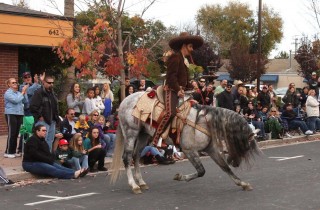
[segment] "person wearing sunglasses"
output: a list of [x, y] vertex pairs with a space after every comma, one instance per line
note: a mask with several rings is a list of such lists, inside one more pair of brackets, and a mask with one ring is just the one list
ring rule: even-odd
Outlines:
[[30, 110], [34, 118], [35, 122], [35, 126], [40, 124], [45, 126], [47, 130], [46, 141], [48, 145], [51, 152], [52, 152], [52, 145], [55, 136], [56, 124], [60, 122], [58, 105], [58, 101], [56, 96], [53, 90], [54, 80], [53, 76], [45, 75], [43, 82], [42, 87], [35, 91], [30, 104]]
[[66, 112], [65, 117], [61, 123], [60, 126], [60, 131], [63, 135], [63, 138], [70, 142], [71, 138], [77, 133], [75, 129], [75, 110], [72, 108], [68, 108]]
[[15, 158], [16, 156], [17, 144], [17, 140], [20, 128], [22, 123], [24, 112], [24, 103], [27, 103], [28, 99], [26, 95], [27, 90], [29, 85], [24, 86], [20, 93], [18, 90], [18, 84], [16, 78], [9, 78], [6, 83], [8, 88], [4, 95], [5, 105], [5, 117], [8, 127], [8, 131], [7, 144], [4, 156], [6, 158]]

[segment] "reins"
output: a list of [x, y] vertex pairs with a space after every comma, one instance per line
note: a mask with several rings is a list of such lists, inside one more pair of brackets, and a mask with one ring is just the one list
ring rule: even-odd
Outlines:
[[[177, 113], [176, 115], [183, 123], [188, 125], [205, 134], [209, 137], [211, 137], [211, 135], [208, 131], [208, 130], [200, 126], [194, 122], [182, 116], [181, 114]], [[207, 124], [208, 122], [206, 116], [205, 117]]]

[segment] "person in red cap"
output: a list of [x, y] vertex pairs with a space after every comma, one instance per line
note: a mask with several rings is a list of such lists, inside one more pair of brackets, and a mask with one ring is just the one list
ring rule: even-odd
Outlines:
[[193, 89], [189, 81], [189, 74], [188, 70], [189, 62], [187, 57], [191, 56], [192, 51], [202, 46], [204, 41], [200, 36], [195, 36], [191, 35], [186, 32], [182, 32], [179, 36], [174, 38], [169, 41], [169, 46], [175, 51], [168, 59], [166, 63], [167, 69], [166, 79], [164, 89], [165, 110], [165, 114], [158, 126], [156, 131], [153, 137], [153, 143], [157, 144], [158, 141], [161, 135], [169, 124], [174, 116], [176, 115], [176, 108], [178, 104], [178, 99], [184, 97], [184, 90], [187, 88]]

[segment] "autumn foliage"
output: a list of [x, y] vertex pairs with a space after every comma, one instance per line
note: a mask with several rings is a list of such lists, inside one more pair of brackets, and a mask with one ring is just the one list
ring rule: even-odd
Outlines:
[[102, 19], [97, 19], [94, 26], [91, 28], [88, 26], [83, 26], [80, 33], [75, 37], [66, 39], [57, 47], [53, 49], [58, 55], [63, 64], [66, 61], [72, 61], [72, 65], [80, 71], [79, 77], [84, 77], [95, 78], [98, 71], [101, 72], [108, 76], [114, 77], [120, 75], [120, 71], [124, 69], [126, 64], [122, 61], [131, 61], [129, 63], [131, 74], [138, 77], [142, 74], [147, 75], [146, 67], [148, 63], [147, 56], [148, 51], [145, 49], [138, 49], [133, 52], [124, 53], [124, 58], [122, 59], [118, 56], [119, 54], [117, 49], [123, 46], [116, 46], [117, 35], [115, 30], [110, 26], [108, 22]]

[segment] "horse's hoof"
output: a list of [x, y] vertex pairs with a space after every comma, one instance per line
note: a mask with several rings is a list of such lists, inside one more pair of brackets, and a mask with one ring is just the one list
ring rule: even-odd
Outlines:
[[140, 185], [140, 189], [143, 190], [149, 190], [149, 186], [146, 184], [142, 185]]
[[242, 186], [243, 190], [245, 191], [249, 191], [253, 190], [252, 186], [249, 184]]
[[140, 188], [135, 188], [131, 190], [134, 192], [132, 193], [137, 194], [142, 194], [142, 192]]
[[183, 174], [178, 173], [174, 176], [173, 180], [181, 181], [182, 175]]

